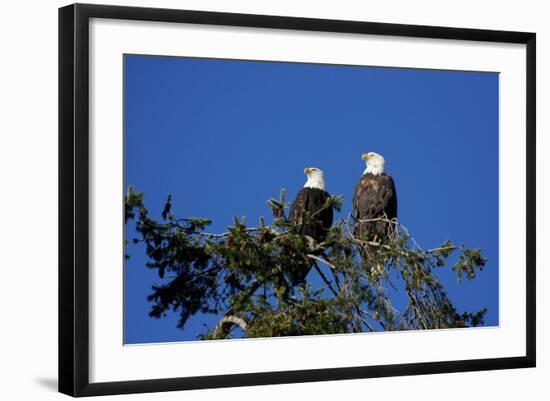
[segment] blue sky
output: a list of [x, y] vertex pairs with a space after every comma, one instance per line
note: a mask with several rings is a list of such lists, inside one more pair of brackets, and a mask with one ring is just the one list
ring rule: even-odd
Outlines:
[[[126, 55], [124, 64], [125, 128], [125, 189], [129, 184], [145, 194], [144, 202], [154, 217], [159, 217], [168, 192], [173, 195], [173, 213], [179, 217], [197, 216], [212, 218], [213, 224], [208, 230], [223, 232], [234, 216], [246, 216], [248, 224], [256, 224], [260, 216], [271, 218], [265, 200], [277, 196], [281, 187], [287, 188], [288, 199], [292, 200], [305, 181], [303, 167], [314, 166], [324, 170], [329, 193], [344, 195], [344, 208], [335, 218], [345, 217], [350, 213], [353, 188], [365, 167], [360, 154], [373, 150], [385, 156], [387, 173], [394, 177], [398, 194], [399, 218], [424, 248], [435, 247], [447, 239], [471, 247], [480, 247], [489, 263], [474, 281], [457, 284], [456, 275], [443, 271], [439, 277], [458, 310], [474, 311], [488, 306], [485, 325], [498, 325], [498, 73], [488, 73], [407, 69]], [[217, 320], [213, 317], [197, 316], [189, 320], [183, 331], [176, 328], [177, 315], [155, 320], [147, 315], [151, 305], [146, 299], [152, 285], [161, 283], [156, 271], [147, 269], [143, 247], [130, 245], [126, 251], [131, 257], [124, 265], [124, 309], [125, 343], [137, 343], [194, 340], [207, 323], [212, 328]], [[126, 238], [133, 238], [132, 223], [126, 227]]]

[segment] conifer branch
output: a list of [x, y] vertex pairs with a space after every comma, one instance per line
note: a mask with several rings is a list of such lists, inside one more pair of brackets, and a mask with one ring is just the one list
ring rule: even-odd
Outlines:
[[[273, 222], [267, 225], [263, 217], [257, 227], [248, 227], [244, 218], [236, 218], [224, 232], [218, 233], [204, 230], [212, 223], [209, 219], [193, 217], [176, 219], [174, 215], [174, 199], [169, 195], [157, 221], [143, 204], [144, 195], [129, 187], [126, 197], [125, 222], [135, 221], [135, 238], [126, 240], [127, 247], [135, 246], [145, 251], [148, 261], [146, 267], [158, 271], [160, 284], [154, 286], [148, 299], [152, 304], [150, 317], [161, 318], [171, 311], [179, 314], [178, 327], [184, 328], [190, 317], [199, 314], [212, 314], [220, 317], [217, 326], [200, 336], [205, 339], [228, 338], [232, 327], [239, 327], [245, 337], [346, 333], [366, 331], [424, 329], [477, 326], [483, 323], [485, 307], [476, 312], [458, 312], [434, 273], [435, 269], [448, 268], [461, 279], [473, 280], [486, 263], [479, 249], [444, 241], [440, 246], [424, 250], [405, 227], [395, 219], [382, 218], [353, 221], [351, 216], [334, 224], [321, 244], [306, 235], [301, 235], [294, 224], [287, 220], [284, 211], [288, 207], [283, 190], [278, 198], [267, 201], [274, 214]], [[392, 235], [385, 241], [355, 235], [357, 225], [376, 221], [387, 223]], [[305, 277], [312, 266], [319, 274], [322, 283], [313, 287], [311, 282], [296, 282], [293, 278]], [[388, 289], [395, 292], [402, 287], [408, 303], [402, 310], [396, 307]], [[323, 264], [329, 268], [334, 280], [325, 275], [319, 264]], [[335, 207], [342, 199], [332, 197], [327, 207]], [[330, 290], [330, 296], [322, 295], [325, 289]]]

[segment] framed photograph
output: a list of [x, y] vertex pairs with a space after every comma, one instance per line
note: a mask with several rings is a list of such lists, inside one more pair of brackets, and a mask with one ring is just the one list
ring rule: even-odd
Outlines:
[[59, 391], [65, 394], [82, 396], [533, 367], [535, 362], [535, 33], [194, 11], [78, 4], [59, 9]]

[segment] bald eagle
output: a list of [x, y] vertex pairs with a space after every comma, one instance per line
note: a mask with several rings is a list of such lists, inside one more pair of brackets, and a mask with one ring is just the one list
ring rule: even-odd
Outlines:
[[[318, 242], [322, 242], [331, 226], [333, 221], [333, 211], [330, 202], [330, 194], [325, 191], [324, 172], [318, 168], [310, 167], [303, 170], [307, 176], [307, 180], [304, 186], [298, 193], [290, 209], [289, 216], [289, 221], [294, 224], [299, 226], [299, 233], [303, 235], [308, 235]], [[313, 221], [306, 221], [305, 212], [307, 212]]]
[[[384, 241], [388, 239], [390, 231], [393, 227], [387, 221], [383, 221], [384, 218], [389, 220], [397, 218], [397, 197], [394, 182], [391, 176], [385, 174], [384, 168], [385, 164], [385, 159], [380, 155], [373, 152], [362, 154], [362, 158], [366, 163], [367, 167], [358, 181], [355, 187], [352, 202], [352, 215], [355, 222], [354, 231], [354, 235], [369, 240]], [[377, 219], [383, 219], [378, 221], [362, 221], [365, 220], [375, 220]]]
[[[325, 190], [324, 172], [317, 168], [311, 167], [303, 169], [307, 179], [304, 187], [300, 190], [291, 206], [289, 213], [289, 221], [297, 227], [299, 234], [309, 236], [318, 242], [322, 242], [325, 238], [333, 222], [333, 210], [330, 200], [330, 195]], [[297, 265], [290, 269], [288, 273], [293, 285], [302, 284], [310, 269], [313, 263], [307, 263], [304, 265], [297, 263]]]

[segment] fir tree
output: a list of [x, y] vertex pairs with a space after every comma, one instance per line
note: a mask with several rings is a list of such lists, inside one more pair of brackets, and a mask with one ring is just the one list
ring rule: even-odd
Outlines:
[[[459, 280], [473, 280], [486, 263], [479, 249], [456, 245], [447, 240], [434, 249], [422, 249], [406, 229], [397, 220], [387, 221], [394, 229], [390, 239], [384, 242], [370, 241], [353, 235], [355, 222], [340, 220], [334, 223], [323, 243], [318, 243], [310, 237], [299, 234], [299, 230], [286, 219], [287, 205], [283, 189], [279, 199], [271, 199], [267, 202], [272, 211], [273, 221], [269, 226], [262, 217], [257, 226], [247, 226], [244, 218], [236, 218], [224, 233], [212, 233], [206, 229], [212, 222], [206, 218], [176, 218], [171, 211], [172, 197], [168, 196], [159, 221], [151, 218], [140, 194], [129, 186], [125, 201], [125, 222], [134, 221], [137, 238], [132, 239], [133, 244], [144, 242], [148, 268], [155, 269], [165, 284], [153, 286], [148, 299], [152, 304], [150, 317], [161, 318], [171, 310], [179, 315], [178, 327], [183, 329], [188, 319], [198, 313], [220, 315], [219, 323], [201, 334], [202, 339], [231, 338], [239, 330], [239, 335], [247, 338], [281, 336], [365, 332], [379, 331], [467, 327], [482, 325], [486, 308], [473, 312], [459, 312], [453, 305], [434, 271], [451, 268]], [[324, 285], [315, 289], [307, 282], [292, 285], [293, 272], [313, 269], [320, 277]], [[406, 293], [407, 305], [399, 309], [393, 304], [391, 293], [397, 291]], [[333, 196], [326, 206], [340, 210], [342, 203], [342, 196]], [[305, 219], [310, 224], [316, 221], [306, 214]]]

